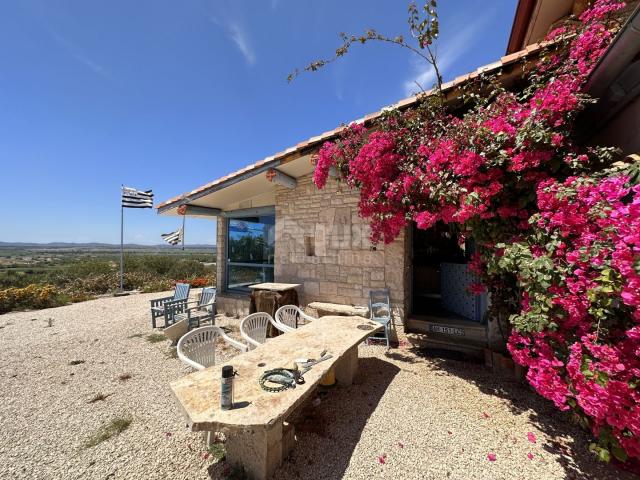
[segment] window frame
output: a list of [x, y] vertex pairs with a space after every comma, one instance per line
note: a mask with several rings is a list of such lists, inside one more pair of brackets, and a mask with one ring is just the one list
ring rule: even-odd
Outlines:
[[[262, 263], [234, 262], [230, 260], [229, 250], [230, 242], [230, 222], [233, 220], [238, 220], [250, 217], [264, 217], [266, 216], [273, 217], [274, 229], [276, 220], [275, 207], [265, 207], [225, 212], [225, 225], [226, 229], [225, 246], [225, 274], [224, 291], [234, 293], [239, 293], [246, 294], [252, 290], [247, 287], [237, 287], [233, 288], [229, 286], [230, 270], [233, 266], [255, 268], [270, 269], [275, 275], [275, 263]], [[275, 237], [274, 239], [274, 251], [275, 249]]]

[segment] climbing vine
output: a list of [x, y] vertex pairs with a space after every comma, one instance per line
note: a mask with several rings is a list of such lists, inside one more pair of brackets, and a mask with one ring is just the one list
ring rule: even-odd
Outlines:
[[423, 96], [415, 109], [386, 111], [372, 130], [356, 123], [345, 128], [337, 140], [325, 143], [319, 151], [313, 182], [321, 189], [332, 174], [359, 191], [359, 214], [370, 222], [373, 242], [392, 242], [411, 221], [424, 230], [440, 222], [450, 225], [462, 241], [472, 236], [478, 248], [469, 268], [484, 279], [471, 290], [491, 293], [493, 318], [509, 318], [508, 347], [515, 361], [528, 367], [527, 377], [534, 389], [563, 410], [571, 410], [598, 440], [591, 447], [602, 459], [640, 457], [640, 188], [637, 184], [637, 165], [613, 164], [616, 152], [610, 148], [581, 146], [576, 140], [575, 118], [591, 101], [582, 91], [588, 76], [611, 41], [619, 24], [615, 13], [625, 5], [617, 0], [598, 0], [575, 22], [550, 32], [547, 46], [536, 66], [525, 73], [523, 86], [516, 92], [505, 88], [494, 78], [482, 76], [465, 89], [462, 106], [448, 107], [440, 89]]

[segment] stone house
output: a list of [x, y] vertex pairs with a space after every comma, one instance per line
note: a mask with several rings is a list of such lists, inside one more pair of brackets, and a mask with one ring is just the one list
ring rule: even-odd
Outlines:
[[[314, 157], [323, 143], [336, 137], [342, 127], [316, 136], [219, 179], [157, 205], [159, 214], [216, 218], [217, 225], [217, 279], [219, 311], [242, 315], [248, 310], [248, 285], [268, 281], [300, 284], [301, 306], [316, 301], [366, 306], [370, 289], [389, 288], [396, 324], [423, 337], [429, 344], [465, 350], [477, 350], [488, 346], [500, 348], [502, 338], [494, 324], [483, 317], [489, 299], [469, 295], [465, 287], [474, 280], [464, 267], [471, 248], [461, 248], [443, 231], [424, 232], [410, 226], [390, 245], [371, 245], [367, 223], [357, 214], [358, 193], [330, 178], [325, 188], [319, 191], [312, 182]], [[640, 115], [637, 91], [629, 86], [638, 76], [635, 60], [640, 52], [639, 30], [631, 27], [640, 22], [635, 11], [592, 77], [587, 89], [602, 98], [585, 117], [587, 138], [620, 147], [625, 154], [638, 151], [640, 140], [620, 125], [639, 124]], [[451, 108], [457, 108], [462, 86], [477, 76], [488, 73], [498, 73], [500, 81], [509, 88], [517, 88], [524, 64], [535, 63], [542, 46], [538, 43], [550, 29], [584, 7], [586, 2], [579, 0], [519, 0], [506, 55], [497, 61], [444, 84], [443, 91]], [[400, 101], [390, 108], [409, 109], [419, 100], [415, 96]], [[381, 110], [356, 121], [369, 127], [381, 114]], [[619, 95], [622, 87], [629, 94]]]

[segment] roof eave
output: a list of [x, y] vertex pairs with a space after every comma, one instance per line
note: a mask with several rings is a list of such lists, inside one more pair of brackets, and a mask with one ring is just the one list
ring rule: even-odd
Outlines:
[[181, 195], [172, 199], [166, 201], [156, 207], [158, 214], [162, 214], [177, 208], [182, 205], [186, 205], [202, 197], [223, 189], [252, 177], [266, 172], [270, 169], [277, 167], [281, 164], [281, 159], [275, 159], [269, 162], [266, 162], [257, 168], [253, 169], [249, 169], [245, 172], [222, 181], [218, 180], [213, 182], [207, 186], [201, 187], [189, 193]]
[[[323, 143], [334, 139], [347, 127], [343, 125], [337, 128], [318, 135], [265, 159], [196, 189], [168, 200], [156, 206], [158, 213], [162, 214], [209, 194], [227, 187], [245, 179], [264, 172], [271, 168], [275, 168], [295, 158], [314, 152]], [[441, 85], [447, 102], [452, 102], [459, 98], [462, 88], [469, 82], [482, 75], [504, 72], [503, 68], [512, 66], [520, 61], [528, 61], [527, 57], [538, 54], [542, 48], [550, 44], [537, 44], [528, 45], [525, 49], [504, 56], [498, 61], [478, 68], [474, 71], [456, 78]], [[372, 125], [382, 115], [385, 110], [392, 109], [405, 110], [417, 104], [420, 99], [427, 95], [433, 94], [433, 89], [421, 94], [406, 98], [398, 102], [350, 123], [361, 123], [368, 127]]]
[[516, 10], [506, 52], [507, 55], [518, 51], [522, 48], [526, 34], [537, 0], [519, 0]]
[[596, 65], [590, 75], [584, 89], [586, 93], [597, 99], [596, 103], [588, 106], [581, 119], [582, 140], [586, 140], [596, 134], [619, 112], [634, 99], [640, 95], [640, 34], [640, 6], [638, 6], [629, 17]]

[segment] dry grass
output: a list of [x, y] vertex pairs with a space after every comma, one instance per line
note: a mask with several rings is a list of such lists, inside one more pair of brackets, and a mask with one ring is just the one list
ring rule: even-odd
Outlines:
[[221, 461], [225, 459], [226, 455], [224, 444], [220, 442], [216, 442], [209, 446], [208, 451], [212, 458], [217, 461]]
[[169, 348], [168, 352], [165, 353], [166, 358], [174, 359], [178, 359], [177, 348], [172, 346], [172, 347]]
[[162, 342], [167, 340], [167, 337], [162, 334], [154, 333], [146, 336], [146, 340], [151, 343], [157, 343]]
[[93, 403], [97, 403], [97, 402], [106, 400], [108, 397], [112, 395], [113, 394], [105, 394], [99, 393], [95, 395], [87, 402], [91, 404]]
[[124, 417], [119, 417], [112, 420], [107, 424], [102, 426], [98, 431], [87, 439], [83, 445], [86, 448], [92, 448], [109, 439], [125, 431], [131, 424], [133, 420], [130, 416], [122, 416]]

